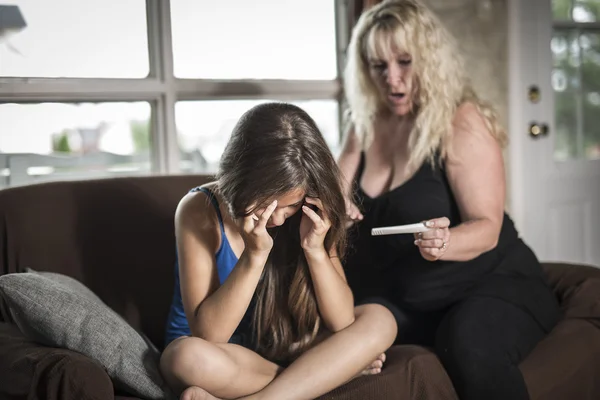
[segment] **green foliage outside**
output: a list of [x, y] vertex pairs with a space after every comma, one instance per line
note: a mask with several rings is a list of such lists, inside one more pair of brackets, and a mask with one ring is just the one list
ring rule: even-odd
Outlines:
[[130, 121], [131, 132], [135, 150], [136, 153], [150, 150], [150, 124], [149, 119], [145, 121]]
[[[148, 151], [150, 150], [150, 145], [151, 141], [150, 136], [150, 124], [148, 120], [134, 120], [129, 123], [131, 131], [131, 135], [134, 146], [134, 151], [137, 153]], [[64, 130], [57, 135], [53, 137], [52, 146], [53, 152], [68, 154], [72, 152], [69, 142], [68, 134], [67, 130]]]
[[60, 134], [55, 137], [53, 141], [52, 146], [54, 152], [68, 153], [72, 152], [69, 144], [67, 132], [63, 130]]

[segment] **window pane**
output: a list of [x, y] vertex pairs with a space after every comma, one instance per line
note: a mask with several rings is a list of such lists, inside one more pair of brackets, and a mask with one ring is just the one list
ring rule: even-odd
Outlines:
[[263, 0], [259, 1], [237, 0], [222, 0], [218, 2], [203, 0], [171, 0], [174, 64], [175, 76], [182, 78], [230, 79], [334, 79], [336, 75], [336, 61], [334, 0]]
[[150, 127], [151, 105], [145, 101], [134, 103], [83, 103], [75, 104], [53, 103], [29, 104], [0, 104], [0, 120], [2, 124], [0, 132], [0, 186], [14, 186], [44, 181], [106, 177], [146, 174], [150, 171]]
[[573, 20], [577, 22], [593, 22], [597, 21], [600, 14], [600, 2], [597, 0], [575, 0], [573, 3], [572, 16]]
[[[233, 128], [242, 114], [252, 107], [269, 100], [225, 100], [221, 101], [193, 101], [177, 102], [175, 112], [179, 144], [182, 156], [181, 170], [186, 172], [213, 173], [217, 171], [220, 158], [229, 138]], [[335, 155], [339, 152], [339, 133], [338, 102], [331, 100], [313, 100], [311, 101], [295, 101], [294, 104], [304, 109], [316, 122]]]
[[556, 160], [564, 160], [580, 158], [596, 159], [600, 157], [600, 34], [586, 33], [580, 34], [576, 31], [555, 31], [551, 44], [554, 68], [552, 76], [552, 84], [554, 92], [556, 136], [554, 156]]
[[600, 36], [597, 34], [586, 33], [579, 36], [579, 46], [581, 50], [581, 72], [582, 88], [586, 91], [600, 91]]
[[571, 19], [572, 4], [572, 0], [552, 0], [552, 4], [553, 14], [555, 20], [567, 20]]
[[577, 146], [579, 150], [580, 157], [584, 157], [590, 159], [600, 159], [600, 34], [594, 33], [585, 33], [580, 35], [579, 42], [581, 48], [582, 60], [581, 64], [582, 86], [582, 99], [581, 103], [583, 108], [582, 113], [583, 114], [582, 133], [578, 140]]
[[[51, 1], [29, 0], [11, 0], [7, 2], [18, 6], [26, 25], [21, 31], [15, 27], [5, 43], [0, 42], [0, 76], [35, 77], [126, 78], [142, 78], [148, 76], [149, 68], [145, 0], [120, 1], [116, 0], [55, 0]], [[18, 20], [13, 9], [10, 13], [12, 21]]]
[[570, 20], [583, 23], [598, 21], [600, 16], [600, 1], [596, 0], [552, 0], [553, 15], [555, 20]]
[[600, 92], [596, 91], [597, 92], [589, 92], [585, 94], [583, 104], [583, 125], [584, 129], [581, 141], [578, 145], [582, 157], [589, 159], [600, 159]]
[[575, 138], [578, 129], [577, 122], [577, 95], [566, 91], [560, 92], [555, 92], [555, 127], [556, 133], [554, 136], [554, 158], [558, 161], [563, 161], [577, 157], [577, 151]]
[[578, 130], [577, 109], [578, 94], [580, 90], [581, 82], [579, 71], [580, 61], [580, 49], [576, 32], [564, 31], [555, 31], [551, 43], [553, 58], [552, 84], [554, 92], [555, 120], [554, 159], [563, 161], [576, 157], [577, 153], [575, 138]]

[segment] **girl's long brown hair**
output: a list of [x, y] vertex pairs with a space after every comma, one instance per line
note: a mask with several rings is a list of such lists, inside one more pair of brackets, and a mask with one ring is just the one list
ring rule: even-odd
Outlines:
[[[279, 197], [299, 188], [303, 189], [307, 196], [320, 198], [332, 224], [325, 238], [325, 248], [329, 250], [335, 248], [339, 256], [343, 256], [346, 243], [345, 223], [346, 217], [339, 169], [323, 137], [313, 119], [299, 107], [284, 103], [266, 103], [257, 106], [245, 113], [238, 122], [222, 156], [217, 177], [220, 192], [234, 218], [247, 216], [253, 205], [261, 205], [274, 198]], [[320, 316], [313, 286], [305, 255], [300, 245], [299, 228], [302, 215], [301, 209], [280, 227], [269, 231], [274, 239], [274, 244], [256, 291], [256, 306], [253, 318], [253, 335], [256, 351], [269, 360], [292, 361], [312, 344], [320, 327]]]

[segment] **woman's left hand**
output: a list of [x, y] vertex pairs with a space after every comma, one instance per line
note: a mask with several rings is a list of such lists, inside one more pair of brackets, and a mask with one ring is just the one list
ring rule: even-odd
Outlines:
[[450, 220], [446, 216], [425, 221], [425, 225], [430, 228], [429, 231], [414, 234], [415, 238], [415, 243], [424, 259], [430, 261], [435, 261], [441, 258], [448, 248], [450, 241], [450, 229], [449, 231]]
[[300, 238], [302, 248], [306, 251], [324, 250], [324, 239], [331, 225], [331, 223], [323, 208], [323, 205], [320, 199], [314, 198], [306, 197], [304, 202], [316, 206], [317, 211], [315, 211], [307, 205], [302, 205], [302, 210], [303, 214], [300, 225]]

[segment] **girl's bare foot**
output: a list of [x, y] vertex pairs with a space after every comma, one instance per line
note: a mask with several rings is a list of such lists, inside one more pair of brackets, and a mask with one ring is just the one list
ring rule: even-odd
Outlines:
[[368, 375], [374, 375], [380, 373], [384, 363], [386, 359], [386, 357], [385, 353], [383, 353], [368, 366], [356, 376], [356, 377]]
[[186, 389], [180, 396], [180, 400], [222, 400], [217, 398], [206, 391], [196, 386], [193, 386]]

